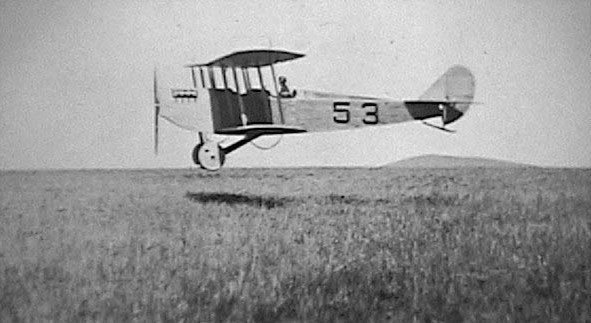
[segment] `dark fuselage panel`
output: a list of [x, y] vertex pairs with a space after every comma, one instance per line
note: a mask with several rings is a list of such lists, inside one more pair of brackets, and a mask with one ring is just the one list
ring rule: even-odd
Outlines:
[[243, 126], [241, 116], [241, 101], [244, 108], [244, 112], [246, 116], [247, 124], [273, 124], [272, 119], [271, 106], [269, 100], [269, 94], [267, 91], [258, 89], [249, 90], [246, 94], [239, 94], [229, 89], [209, 89], [210, 96], [214, 131], [222, 129], [233, 128]]

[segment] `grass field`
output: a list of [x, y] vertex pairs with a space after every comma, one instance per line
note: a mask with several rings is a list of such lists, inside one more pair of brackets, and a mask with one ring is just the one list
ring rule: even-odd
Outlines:
[[194, 170], [0, 172], [0, 321], [41, 321], [290, 322], [591, 322], [591, 170], [520, 168], [468, 168], [460, 169], [306, 169], [247, 170], [227, 169], [215, 174]]

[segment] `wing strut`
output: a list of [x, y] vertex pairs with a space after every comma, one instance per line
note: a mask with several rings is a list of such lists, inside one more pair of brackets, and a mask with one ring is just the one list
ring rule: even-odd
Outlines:
[[191, 67], [191, 73], [193, 85], [194, 88], [197, 88], [197, 80], [196, 78], [195, 67]]
[[240, 95], [239, 83], [237, 78], [236, 67], [232, 67], [234, 82], [236, 86], [236, 90], [239, 101], [239, 104], [241, 116], [242, 125], [246, 127], [247, 121], [247, 117], [245, 113], [245, 109], [243, 100], [242, 95]]
[[274, 87], [277, 100], [280, 117], [281, 124], [285, 124], [282, 106], [278, 88], [277, 84], [277, 80], [274, 67], [274, 64], [272, 64], [270, 65], [272, 74]]
[[260, 83], [261, 89], [264, 89], [265, 88], [262, 74], [260, 67], [261, 66], [257, 66], [257, 71]]
[[200, 66], [199, 68], [200, 76], [201, 84], [202, 88], [203, 88], [207, 87], [205, 86], [205, 82], [203, 70]]

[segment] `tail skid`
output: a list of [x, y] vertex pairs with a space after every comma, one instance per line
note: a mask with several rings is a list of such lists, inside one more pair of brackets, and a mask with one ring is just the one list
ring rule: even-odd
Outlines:
[[434, 124], [424, 121], [422, 123], [427, 126], [450, 133], [454, 133], [457, 131], [450, 129], [444, 127], [446, 126], [438, 126]]

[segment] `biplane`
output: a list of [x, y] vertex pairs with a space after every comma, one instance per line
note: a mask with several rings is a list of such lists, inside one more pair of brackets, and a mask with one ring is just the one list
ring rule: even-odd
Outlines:
[[[238, 51], [203, 64], [190, 64], [185, 66], [191, 70], [192, 88], [172, 88], [166, 98], [161, 98], [156, 72], [154, 70], [154, 151], [158, 154], [159, 120], [164, 119], [179, 127], [198, 133], [198, 142], [192, 153], [193, 161], [203, 169], [215, 171], [222, 167], [228, 154], [261, 136], [344, 130], [363, 127], [385, 125], [418, 120], [429, 126], [445, 131], [452, 132], [447, 126], [462, 117], [473, 103], [475, 84], [473, 75], [465, 66], [453, 65], [416, 100], [394, 100], [386, 98], [338, 94], [325, 92], [287, 89], [286, 79], [281, 76], [279, 85], [275, 70], [276, 64], [302, 58], [303, 54], [288, 51], [263, 49]], [[223, 142], [213, 140], [211, 134], [240, 137], [236, 142], [222, 146]], [[440, 118], [440, 126], [426, 120], [432, 118]]]

